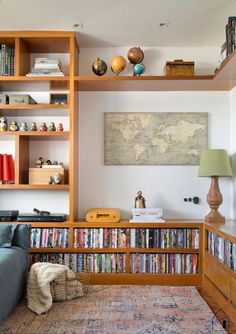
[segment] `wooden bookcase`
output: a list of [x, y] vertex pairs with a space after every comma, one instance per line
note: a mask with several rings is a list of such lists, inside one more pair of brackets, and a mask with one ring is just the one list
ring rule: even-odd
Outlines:
[[[204, 251], [203, 255], [204, 259], [203, 268], [203, 284], [208, 290], [222, 308], [232, 319], [236, 319], [236, 273], [232, 267], [232, 244], [236, 244], [236, 225], [235, 221], [228, 221], [225, 223], [204, 223]], [[210, 232], [213, 238], [212, 246], [209, 245], [208, 238]], [[227, 245], [231, 245], [231, 255], [226, 249]], [[217, 251], [219, 248], [219, 241], [222, 245], [221, 249], [226, 251]], [[211, 250], [213, 246], [215, 246], [215, 250], [211, 252]], [[227, 256], [228, 261], [225, 260]], [[234, 254], [234, 260], [236, 255]]]
[[[187, 220], [170, 220], [163, 223], [130, 223], [127, 221], [122, 221], [118, 223], [96, 223], [98, 224], [83, 222], [69, 223], [46, 223], [43, 225], [39, 223], [33, 223], [32, 228], [69, 228], [69, 244], [67, 248], [33, 248], [29, 251], [33, 254], [50, 254], [54, 253], [61, 254], [122, 254], [125, 256], [125, 268], [123, 273], [108, 273], [100, 272], [91, 274], [91, 284], [147, 284], [170, 285], [197, 285], [201, 284], [202, 271], [203, 266], [202, 251], [201, 249], [203, 233], [203, 225], [201, 221]], [[75, 244], [74, 233], [78, 229], [89, 230], [94, 231], [94, 229], [110, 230], [119, 229], [127, 229], [144, 230], [148, 229], [159, 230], [163, 229], [178, 230], [199, 230], [199, 248], [167, 247], [154, 248], [138, 247], [116, 247], [111, 247], [111, 246], [95, 248], [93, 247], [83, 247], [77, 248]], [[151, 254], [179, 254], [183, 257], [188, 254], [194, 254], [198, 258], [197, 265], [197, 270], [196, 274], [184, 273], [132, 273], [131, 266], [131, 260], [132, 254], [146, 254], [147, 257]]]
[[[63, 91], [69, 95], [69, 103], [65, 105], [61, 105], [46, 103], [18, 105], [0, 105], [0, 116], [12, 117], [16, 120], [21, 117], [27, 115], [32, 117], [41, 116], [51, 116], [52, 120], [58, 113], [63, 112], [69, 125], [67, 130], [63, 132], [44, 132], [36, 131], [0, 132], [0, 138], [11, 138], [15, 143], [15, 184], [6, 184], [0, 185], [0, 189], [17, 190], [46, 190], [69, 191], [68, 216], [68, 220], [73, 221], [76, 219], [78, 198], [78, 179], [77, 175], [78, 167], [78, 150], [77, 146], [78, 140], [78, 99], [74, 79], [76, 74], [78, 74], [78, 57], [79, 49], [75, 34], [74, 32], [21, 31], [3, 32], [0, 32], [0, 44], [5, 44], [15, 48], [15, 71], [13, 76], [0, 76], [0, 87], [1, 93], [22, 92], [42, 92], [48, 95], [54, 91], [58, 92]], [[28, 172], [30, 165], [30, 145], [36, 140], [45, 142], [45, 144], [51, 140], [59, 142], [65, 141], [68, 148], [68, 164], [69, 180], [67, 184], [57, 185], [30, 185], [28, 181]], [[65, 75], [61, 77], [53, 76], [26, 76], [31, 70], [34, 64], [34, 59], [38, 54], [45, 56], [53, 57], [53, 54], [61, 54], [66, 58], [67, 63], [62, 62], [62, 70]], [[48, 192], [48, 198], [50, 198], [50, 192]]]

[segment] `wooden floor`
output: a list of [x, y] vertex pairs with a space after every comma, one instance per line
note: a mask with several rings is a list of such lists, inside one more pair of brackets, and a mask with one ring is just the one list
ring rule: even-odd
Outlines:
[[199, 292], [204, 299], [207, 303], [216, 317], [221, 323], [224, 329], [225, 328], [229, 334], [236, 334], [236, 319], [229, 318], [227, 314], [224, 311], [217, 303], [213, 297], [211, 296], [206, 288], [202, 286], [198, 286], [200, 287], [197, 287]]

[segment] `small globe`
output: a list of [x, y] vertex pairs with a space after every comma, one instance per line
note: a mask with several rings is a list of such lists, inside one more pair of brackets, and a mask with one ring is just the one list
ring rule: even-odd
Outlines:
[[141, 63], [139, 64], [135, 64], [133, 68], [134, 74], [134, 75], [139, 76], [145, 72], [145, 66]]
[[125, 69], [127, 63], [126, 62], [125, 58], [121, 56], [117, 55], [118, 56], [114, 56], [111, 61], [111, 69], [114, 73], [118, 75], [121, 72]]
[[107, 70], [107, 65], [104, 61], [99, 59], [98, 57], [93, 63], [92, 66], [93, 73], [99, 76], [101, 76], [105, 74]]
[[134, 47], [132, 48], [128, 51], [128, 52], [127, 56], [130, 62], [130, 63], [134, 64], [138, 64], [141, 63], [144, 58], [144, 54], [141, 48], [139, 47]]

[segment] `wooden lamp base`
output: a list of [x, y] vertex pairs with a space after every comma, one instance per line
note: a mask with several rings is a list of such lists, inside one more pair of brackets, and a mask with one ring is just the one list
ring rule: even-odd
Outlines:
[[218, 212], [218, 208], [223, 201], [223, 198], [219, 188], [218, 180], [218, 176], [212, 176], [211, 179], [211, 184], [207, 197], [207, 201], [211, 209], [210, 213], [206, 216], [205, 217], [205, 221], [208, 222], [212, 223], [225, 222], [225, 217], [224, 217]]

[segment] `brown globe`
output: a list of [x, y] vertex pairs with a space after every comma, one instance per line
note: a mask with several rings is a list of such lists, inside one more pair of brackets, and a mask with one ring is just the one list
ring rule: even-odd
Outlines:
[[97, 60], [94, 61], [92, 65], [92, 69], [94, 73], [95, 74], [99, 76], [101, 76], [105, 74], [107, 70], [107, 66], [105, 62], [104, 61], [99, 59], [98, 57]]
[[128, 51], [127, 56], [130, 62], [130, 63], [134, 64], [138, 64], [141, 63], [144, 57], [144, 54], [141, 48], [139, 47], [134, 47], [132, 48]]
[[118, 75], [121, 72], [125, 69], [127, 63], [126, 62], [125, 58], [121, 56], [117, 55], [118, 56], [114, 56], [111, 61], [111, 69], [114, 73]]

